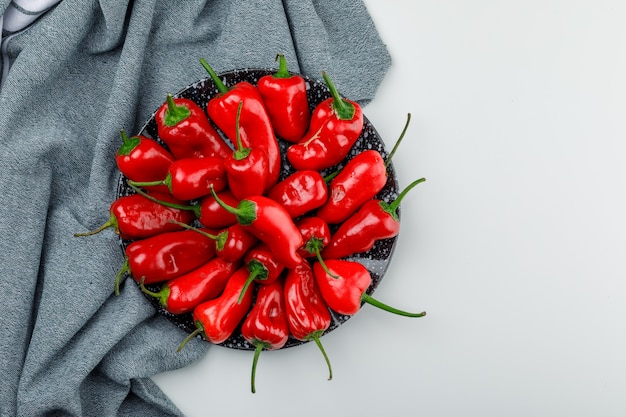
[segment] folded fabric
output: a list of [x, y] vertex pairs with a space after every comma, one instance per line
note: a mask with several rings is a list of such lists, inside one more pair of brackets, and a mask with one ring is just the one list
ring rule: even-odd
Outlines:
[[[211, 345], [195, 338], [178, 354], [175, 349], [186, 335], [158, 314], [135, 285], [123, 284], [120, 296], [113, 295], [113, 280], [124, 259], [117, 237], [110, 230], [87, 238], [74, 238], [73, 233], [91, 230], [108, 220], [108, 208], [114, 198], [119, 177], [113, 156], [120, 144], [120, 129], [135, 133], [166, 96], [207, 75], [198, 58], [205, 57], [217, 71], [248, 67], [275, 67], [275, 54], [283, 51], [292, 69], [319, 79], [322, 70], [328, 71], [341, 93], [364, 104], [372, 98], [391, 60], [363, 4], [352, 0], [264, 0], [237, 2], [230, 0], [189, 0], [95, 1], [63, 0], [3, 43], [5, 74], [0, 94], [0, 250], [2, 258], [0, 280], [0, 326], [3, 335], [0, 344], [0, 416], [70, 415], [75, 416], [162, 416], [182, 414], [149, 378], [154, 374], [188, 365], [203, 355]], [[8, 10], [9, 2], [2, 1], [0, 12]]]

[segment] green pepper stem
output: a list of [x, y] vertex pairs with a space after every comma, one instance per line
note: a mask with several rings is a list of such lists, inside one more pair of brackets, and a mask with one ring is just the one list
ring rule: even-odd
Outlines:
[[322, 75], [326, 84], [329, 89], [332, 96], [334, 100], [332, 105], [339, 119], [344, 120], [351, 120], [355, 113], [355, 109], [354, 105], [348, 102], [341, 97], [332, 81], [325, 71], [323, 71]]
[[124, 155], [124, 156], [128, 155], [132, 152], [135, 147], [139, 145], [141, 141], [139, 137], [135, 136], [129, 138], [125, 131], [123, 129], [119, 131], [123, 142], [117, 152], [120, 155]]
[[387, 168], [391, 162], [392, 159], [404, 137], [407, 130], [409, 126], [411, 118], [411, 113], [407, 113], [407, 120], [399, 138], [397, 140], [393, 148], [387, 157], [385, 161], [385, 168]]
[[176, 352], [180, 352], [188, 342], [198, 335], [204, 331], [202, 324], [198, 321], [196, 321], [195, 326], [196, 324], [196, 329], [186, 337], [178, 347]]
[[318, 261], [325, 272], [326, 274], [335, 279], [339, 279], [341, 277], [331, 272], [324, 261], [319, 248], [315, 248], [315, 254], [318, 260]]
[[145, 182], [138, 181], [128, 180], [128, 184], [137, 187], [146, 187], [153, 186], [164, 185], [165, 181], [164, 180], [150, 181], [143, 181]]
[[206, 232], [195, 227], [182, 222], [178, 221], [174, 219], [169, 219], [168, 222], [182, 227], [186, 229], [194, 231], [204, 236], [213, 240], [219, 240], [219, 235], [214, 235]]
[[217, 74], [204, 58], [200, 58], [200, 62], [201, 64], [205, 69], [208, 73], [218, 89], [218, 91], [222, 94], [226, 94], [229, 90], [229, 89], [222, 81]]
[[256, 393], [255, 382], [256, 371], [258, 360], [260, 356], [260, 354], [265, 346], [263, 342], [258, 342], [256, 343], [255, 344], [255, 351], [253, 359], [251, 375], [251, 391], [252, 393]]
[[328, 183], [334, 178], [341, 172], [341, 169], [337, 169], [323, 178], [324, 182], [327, 183]]
[[329, 375], [328, 380], [332, 380], [332, 369], [330, 361], [321, 342], [319, 338], [323, 334], [324, 330], [314, 331], [311, 335], [309, 335], [307, 339], [309, 340], [313, 340], [317, 345], [323, 356], [326, 362], [329, 371]]
[[420, 183], [424, 182], [427, 179], [421, 178], [414, 181], [410, 184], [403, 190], [400, 193], [396, 199], [390, 203], [387, 203], [381, 200], [380, 204], [383, 210], [391, 215], [394, 219], [399, 220], [396, 212], [403, 198], [407, 195], [410, 190]]
[[191, 112], [187, 106], [183, 105], [178, 105], [176, 104], [172, 95], [168, 93], [166, 97], [167, 108], [165, 112], [164, 119], [164, 124], [169, 127], [175, 126], [176, 125], [185, 119], [190, 116]]
[[170, 292], [170, 288], [166, 285], [158, 292], [152, 291], [145, 287], [145, 277], [142, 277], [140, 281], [140, 288], [142, 292], [153, 297], [158, 299], [161, 306], [165, 308], [167, 307], [167, 300], [169, 296]]
[[238, 161], [246, 158], [250, 154], [251, 150], [250, 148], [244, 148], [241, 140], [240, 127], [240, 121], [241, 113], [243, 105], [243, 101], [240, 101], [238, 106], [236, 118], [236, 140], [237, 148], [233, 154], [233, 158]]
[[256, 204], [252, 201], [244, 199], [240, 201], [238, 207], [233, 207], [227, 204], [222, 200], [218, 197], [212, 185], [210, 185], [211, 194], [218, 204], [228, 212], [235, 215], [239, 223], [244, 226], [248, 226], [249, 225], [256, 220]]
[[241, 291], [238, 299], [237, 304], [240, 304], [244, 297], [249, 287], [255, 279], [267, 279], [268, 270], [258, 261], [252, 259], [248, 264], [248, 269], [250, 273]]
[[272, 74], [276, 78], [288, 78], [292, 76], [289, 72], [286, 59], [285, 60], [284, 54], [280, 53], [278, 55], [277, 53], [275, 60], [279, 62], [279, 68], [276, 73]]
[[210, 185], [210, 190], [213, 197], [220, 206], [230, 213], [236, 215], [236, 217], [239, 213], [239, 210], [235, 207], [229, 205], [219, 198], [219, 197], [215, 191], [213, 185]]
[[154, 202], [162, 205], [166, 207], [182, 210], [193, 211], [196, 217], [200, 217], [201, 213], [201, 209], [200, 205], [184, 205], [160, 200], [150, 195], [142, 190], [138, 187], [129, 182], [129, 185], [134, 191], [148, 199]]
[[76, 233], [75, 232], [74, 237], [82, 237], [94, 235], [104, 230], [112, 227], [115, 228], [117, 227], [117, 220], [114, 215], [111, 215], [108, 221], [103, 224], [94, 230], [82, 233]]
[[397, 309], [381, 302], [375, 299], [366, 293], [361, 296], [361, 300], [376, 307], [384, 310], [391, 313], [407, 317], [422, 317], [426, 315], [426, 312], [416, 313], [407, 312], [402, 310]]
[[130, 266], [128, 257], [125, 257], [124, 263], [116, 275], [114, 282], [114, 287], [115, 295], [118, 296], [120, 295], [120, 286], [122, 277], [127, 273], [130, 273]]

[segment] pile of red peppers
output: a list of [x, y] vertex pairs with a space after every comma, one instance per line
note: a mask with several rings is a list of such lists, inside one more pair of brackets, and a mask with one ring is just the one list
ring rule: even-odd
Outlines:
[[[244, 81], [227, 86], [204, 59], [199, 60], [219, 91], [204, 109], [190, 99], [168, 96], [155, 114], [159, 138], [121, 133], [122, 143], [115, 155], [117, 166], [134, 193], [117, 198], [109, 207], [110, 220], [92, 232], [75, 234], [84, 237], [111, 227], [125, 243], [125, 261], [115, 278], [114, 289], [118, 295], [123, 278], [130, 275], [145, 293], [156, 298], [163, 308], [174, 315], [191, 314], [196, 328], [178, 347], [199, 334], [210, 343], [221, 344], [238, 331], [255, 350], [250, 386], [254, 393], [256, 366], [261, 351], [281, 349], [290, 337], [302, 341], [314, 341], [320, 348], [332, 379], [332, 367], [320, 340], [331, 324], [331, 311], [344, 315], [355, 315], [365, 302], [399, 315], [418, 318], [426, 314], [401, 311], [372, 298], [367, 292], [373, 280], [367, 268], [350, 256], [369, 251], [378, 241], [395, 237], [399, 231], [398, 207], [403, 197], [424, 178], [414, 181], [392, 201], [382, 201], [376, 198], [387, 182], [389, 160], [406, 131], [411, 115], [394, 149], [385, 160], [377, 150], [363, 150], [326, 178], [321, 175], [344, 161], [362, 132], [364, 121], [361, 105], [340, 95], [326, 72], [322, 74], [331, 96], [313, 107], [308, 104], [306, 79], [289, 71], [284, 56], [278, 54], [279, 70], [258, 80], [256, 84]], [[281, 155], [279, 140], [288, 142], [286, 157], [294, 170], [281, 179]]]

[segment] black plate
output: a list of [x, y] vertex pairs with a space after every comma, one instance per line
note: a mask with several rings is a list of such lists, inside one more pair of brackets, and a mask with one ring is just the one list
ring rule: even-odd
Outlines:
[[[380, 283], [386, 271], [391, 260], [397, 237], [378, 241], [371, 250], [348, 259], [355, 260], [363, 264], [370, 271], [372, 278], [372, 283], [366, 292], [371, 295]], [[341, 167], [356, 154], [368, 149], [377, 149], [385, 159], [388, 153], [383, 141], [368, 119], [364, 116], [364, 126], [361, 134], [346, 159], [339, 164], [321, 173], [325, 175]], [[183, 97], [192, 100], [205, 109], [209, 100], [219, 93], [213, 81], [208, 77], [192, 84], [172, 96], [177, 97]], [[274, 73], [276, 69], [240, 69], [218, 74], [226, 86], [231, 86], [241, 81], [246, 81], [256, 85], [259, 79], [265, 75]], [[180, 315], [173, 315], [162, 308], [157, 299], [146, 294], [147, 299], [152, 303], [159, 313], [180, 328], [190, 333], [195, 330], [191, 313]], [[330, 92], [323, 81], [304, 77], [307, 82], [307, 92], [311, 111], [319, 103], [330, 96]], [[393, 164], [389, 164], [387, 184], [376, 197], [386, 201], [392, 201], [398, 194], [398, 185]], [[244, 350], [255, 350], [236, 330], [234, 335], [220, 345], [230, 348]], [[152, 138], [162, 143], [158, 136], [156, 124], [154, 118], [156, 110], [148, 119], [138, 134]], [[282, 165], [281, 180], [295, 171], [286, 159], [286, 150], [290, 143], [278, 138], [282, 153]], [[351, 316], [341, 315], [331, 311], [332, 322], [326, 333], [334, 330], [348, 320]], [[128, 185], [125, 177], [121, 174], [118, 186], [117, 197], [130, 194], [134, 192]], [[284, 348], [306, 343], [290, 337]], [[152, 291], [158, 291], [162, 283], [148, 286]], [[130, 242], [122, 241], [122, 246], [124, 250]]]

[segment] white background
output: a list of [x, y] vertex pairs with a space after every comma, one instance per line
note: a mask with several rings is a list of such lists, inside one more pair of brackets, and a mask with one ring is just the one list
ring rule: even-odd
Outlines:
[[412, 112], [412, 126], [394, 162], [402, 187], [422, 175], [428, 179], [404, 199], [402, 229], [392, 264], [375, 296], [397, 307], [429, 312], [426, 318], [412, 319], [395, 316], [367, 306], [339, 329], [321, 339], [334, 366], [334, 380], [326, 381], [327, 369], [315, 344], [260, 355], [256, 395], [248, 390], [252, 353], [213, 347], [202, 360], [184, 369], [155, 376], [154, 380], [188, 417], [215, 415], [326, 416], [342, 415], [555, 417], [626, 416], [626, 269], [624, 265], [626, 238], [626, 2], [619, 0], [440, 1], [366, 0], [367, 5], [394, 62], [373, 102], [363, 109], [386, 142], [392, 145], [403, 127], [407, 112]]

